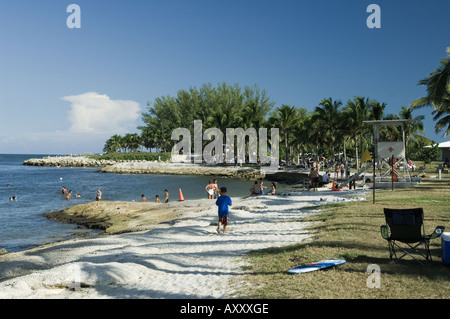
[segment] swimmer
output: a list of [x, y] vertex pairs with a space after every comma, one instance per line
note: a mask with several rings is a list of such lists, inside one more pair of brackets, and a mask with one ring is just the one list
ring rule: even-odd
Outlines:
[[141, 197], [142, 202], [147, 202], [147, 200], [144, 194], [142, 194]]
[[155, 203], [156, 201], [156, 203], [160, 203], [160, 200], [159, 195], [156, 195]]
[[98, 188], [97, 191], [96, 201], [97, 201], [101, 200], [102, 192], [101, 193], [101, 188]]
[[165, 189], [164, 192], [165, 194], [164, 203], [168, 203], [169, 201], [169, 194], [167, 189]]
[[267, 194], [275, 195], [276, 193], [276, 186], [274, 182], [271, 182], [271, 189]]
[[218, 188], [218, 184], [217, 179], [214, 179], [213, 183], [214, 187], [214, 199], [217, 199], [220, 195], [220, 189]]
[[205, 187], [205, 189], [208, 195], [208, 199], [214, 199], [214, 188], [215, 188], [213, 183], [212, 180], [209, 180], [209, 184]]

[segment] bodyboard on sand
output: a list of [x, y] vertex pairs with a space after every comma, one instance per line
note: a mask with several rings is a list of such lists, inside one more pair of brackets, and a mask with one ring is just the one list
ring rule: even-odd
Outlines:
[[334, 259], [330, 259], [328, 260], [324, 260], [304, 265], [288, 270], [289, 273], [294, 273], [296, 274], [301, 273], [305, 273], [314, 271], [342, 264], [346, 262], [346, 260]]

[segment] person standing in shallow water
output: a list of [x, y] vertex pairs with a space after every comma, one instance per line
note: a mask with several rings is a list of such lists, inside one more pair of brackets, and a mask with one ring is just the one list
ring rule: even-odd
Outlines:
[[212, 181], [213, 180], [209, 180], [209, 182], [207, 186], [206, 184], [205, 191], [206, 191], [208, 195], [208, 199], [214, 199], [214, 185]]
[[97, 191], [96, 201], [102, 200], [101, 199], [102, 193], [100, 188], [98, 188]]
[[271, 182], [271, 189], [267, 194], [275, 195], [276, 193], [276, 186], [274, 182]]
[[217, 179], [214, 179], [213, 183], [214, 187], [214, 199], [217, 199], [220, 195], [220, 188], [219, 190]]
[[258, 181], [255, 181], [255, 183], [253, 185], [250, 189], [251, 195], [259, 195], [260, 193], [261, 188], [260, 187]]
[[165, 189], [164, 192], [165, 194], [164, 203], [168, 203], [169, 201], [169, 193], [167, 189]]

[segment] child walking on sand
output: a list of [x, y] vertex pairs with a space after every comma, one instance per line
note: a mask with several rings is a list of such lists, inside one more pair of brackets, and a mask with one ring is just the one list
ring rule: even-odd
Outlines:
[[226, 233], [226, 229], [228, 224], [229, 212], [229, 208], [227, 207], [232, 205], [232, 202], [230, 197], [226, 195], [227, 191], [227, 187], [221, 187], [220, 190], [221, 195], [220, 196], [216, 201], [216, 205], [218, 206], [218, 214], [219, 220], [217, 230], [219, 234], [220, 232], [221, 225], [223, 225], [223, 233]]

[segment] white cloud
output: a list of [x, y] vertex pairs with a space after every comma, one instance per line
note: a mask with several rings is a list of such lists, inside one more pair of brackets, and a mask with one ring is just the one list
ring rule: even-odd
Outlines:
[[139, 103], [129, 100], [113, 100], [108, 96], [104, 94], [99, 94], [95, 92], [89, 92], [84, 94], [62, 97], [62, 100], [70, 102], [70, 110], [68, 113], [68, 119], [71, 123], [70, 132], [74, 133], [109, 134], [122, 134], [127, 133], [131, 130], [136, 128], [135, 122], [138, 118], [140, 114]]
[[52, 118], [50, 123], [42, 123], [38, 128], [34, 127], [20, 126], [20, 130], [13, 132], [8, 131], [4, 132], [0, 125], [0, 153], [55, 154], [83, 154], [87, 152], [98, 153], [102, 151], [105, 141], [114, 134], [122, 135], [135, 132], [137, 128], [136, 120], [140, 117], [140, 108], [137, 102], [129, 100], [112, 100], [109, 96], [91, 92], [82, 94], [62, 97], [61, 99], [70, 103], [67, 119], [69, 124], [67, 129], [59, 130], [52, 123], [61, 123], [62, 118]]

